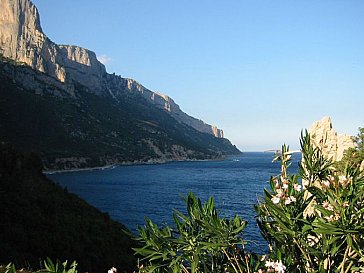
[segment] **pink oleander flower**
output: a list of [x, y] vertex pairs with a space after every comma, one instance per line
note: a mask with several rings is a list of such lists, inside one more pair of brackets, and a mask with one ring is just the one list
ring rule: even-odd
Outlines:
[[302, 190], [302, 186], [296, 183], [293, 185], [294, 190], [299, 191], [301, 191]]
[[331, 183], [335, 183], [335, 177], [330, 175], [329, 177], [328, 175], [329, 182]]
[[326, 219], [330, 222], [334, 221], [338, 221], [341, 217], [340, 214], [336, 213], [338, 214], [327, 216], [324, 218]]
[[336, 221], [340, 219], [341, 218], [340, 214], [336, 213], [334, 216], [334, 220]]
[[321, 186], [324, 188], [329, 188], [330, 186], [330, 181], [325, 180], [321, 182]]
[[327, 201], [329, 200], [325, 200], [322, 204], [322, 207], [327, 210], [332, 211], [334, 210], [334, 207]]
[[280, 198], [277, 196], [273, 196], [271, 199], [274, 204], [278, 204], [280, 202]]
[[276, 193], [277, 191], [277, 197], [282, 198], [284, 197], [284, 193], [282, 189], [277, 189]]
[[296, 198], [294, 196], [290, 196], [285, 199], [285, 204], [288, 205], [296, 201]]

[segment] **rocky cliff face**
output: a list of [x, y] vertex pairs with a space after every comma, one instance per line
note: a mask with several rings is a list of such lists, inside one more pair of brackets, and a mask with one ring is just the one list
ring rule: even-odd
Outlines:
[[125, 88], [142, 96], [149, 102], [157, 107], [166, 110], [174, 118], [178, 121], [188, 125], [201, 132], [212, 134], [216, 137], [223, 138], [223, 131], [200, 120], [192, 117], [183, 112], [177, 104], [168, 96], [153, 92], [144, 87], [132, 79], [126, 79], [118, 76], [107, 74], [104, 65], [98, 61], [94, 52], [88, 50], [77, 46], [63, 45], [58, 45], [52, 42], [43, 32], [41, 27], [39, 15], [36, 6], [29, 0], [0, 0], [0, 52], [3, 56], [11, 59], [17, 62], [26, 64], [32, 68], [56, 79], [63, 84], [64, 90], [72, 93], [72, 83], [76, 82], [88, 88], [90, 92], [100, 95], [112, 96], [115, 99], [122, 99], [122, 95]]
[[[169, 113], [175, 119], [180, 122], [188, 125], [192, 127], [201, 132], [212, 134], [216, 137], [220, 138], [224, 138], [223, 130], [219, 129], [215, 126], [207, 124], [201, 120], [195, 118], [188, 115], [181, 110], [179, 105], [175, 103], [173, 99], [166, 95], [150, 91], [139, 83], [132, 79], [125, 79], [121, 78], [120, 80], [126, 89], [132, 92], [137, 92], [142, 95], [145, 99], [159, 108], [163, 109]], [[110, 88], [114, 90], [117, 90], [117, 88]]]
[[335, 161], [339, 161], [342, 159], [344, 151], [349, 148], [354, 147], [354, 142], [352, 136], [341, 134], [337, 134], [337, 132], [333, 129], [331, 119], [330, 117], [325, 117], [320, 120], [312, 124], [309, 130], [311, 136], [311, 140], [314, 146], [320, 147], [324, 155], [325, 155], [329, 158], [331, 158]]

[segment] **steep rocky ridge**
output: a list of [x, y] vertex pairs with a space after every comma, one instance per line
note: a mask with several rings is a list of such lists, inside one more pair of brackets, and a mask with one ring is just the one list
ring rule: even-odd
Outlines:
[[[230, 154], [236, 154], [240, 151], [225, 138], [217, 138], [210, 134], [203, 133], [175, 120], [169, 113], [151, 104], [138, 93], [132, 92], [127, 88], [119, 88], [117, 93], [107, 96], [102, 96], [89, 92], [88, 88], [80, 84], [62, 83], [55, 78], [33, 69], [26, 65], [20, 65], [9, 59], [0, 58], [0, 142], [10, 142], [19, 149], [26, 151], [33, 151], [41, 155], [45, 167], [49, 169], [62, 169], [79, 168], [117, 164], [144, 163], [154, 163], [175, 160], [214, 159]], [[115, 81], [120, 85], [124, 81]]]
[[345, 150], [349, 148], [355, 147], [354, 141], [352, 136], [347, 135], [343, 134], [338, 134], [333, 128], [332, 123], [330, 117], [325, 117], [320, 120], [312, 124], [309, 130], [312, 142], [315, 147], [320, 147], [323, 154], [329, 158], [333, 159], [335, 161], [340, 161], [342, 158]]
[[169, 97], [149, 90], [134, 80], [124, 78], [114, 75], [107, 74], [104, 65], [98, 61], [94, 52], [88, 50], [77, 46], [63, 45], [58, 45], [53, 42], [43, 33], [38, 12], [33, 3], [29, 0], [0, 0], [0, 52], [3, 56], [11, 59], [17, 62], [25, 64], [36, 70], [44, 73], [56, 79], [65, 85], [59, 85], [65, 90], [72, 93], [74, 89], [71, 85], [75, 82], [79, 83], [88, 88], [89, 92], [105, 96], [110, 96], [114, 99], [122, 101], [125, 89], [140, 95], [153, 105], [166, 111], [175, 119], [180, 122], [192, 127], [201, 132], [208, 133], [220, 138], [224, 138], [223, 131], [200, 120], [190, 116], [183, 112], [177, 104]]

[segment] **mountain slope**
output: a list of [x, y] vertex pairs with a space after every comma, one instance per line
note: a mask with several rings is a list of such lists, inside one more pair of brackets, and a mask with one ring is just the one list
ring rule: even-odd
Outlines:
[[188, 115], [168, 96], [153, 92], [133, 80], [106, 73], [104, 65], [99, 62], [94, 52], [76, 46], [58, 45], [49, 40], [41, 29], [38, 11], [30, 0], [11, 1], [1, 0], [0, 5], [1, 12], [0, 17], [0, 83], [0, 141], [10, 142], [22, 150], [35, 151], [41, 155], [46, 168], [59, 169], [139, 162], [162, 162], [172, 160], [199, 159], [210, 159], [219, 158], [225, 155], [239, 153], [238, 149], [225, 139], [221, 130]]
[[25, 155], [6, 145], [0, 144], [0, 264], [6, 264], [13, 261], [18, 267], [26, 267], [39, 268], [39, 261], [48, 257], [61, 260], [78, 261], [81, 272], [105, 272], [113, 266], [132, 272], [136, 263], [136, 259], [131, 248], [135, 246], [135, 242], [126, 235], [124, 226], [110, 219], [107, 213], [103, 213], [91, 206], [75, 195], [55, 184], [42, 174], [42, 165], [39, 159], [33, 155]]
[[[31, 69], [26, 66], [19, 66], [3, 61], [0, 65], [0, 107], [0, 136], [2, 141], [14, 143], [18, 148], [27, 151], [35, 151], [41, 155], [46, 168], [55, 169], [61, 169], [85, 167], [134, 162], [161, 162], [169, 160], [196, 159], [215, 159], [227, 154], [234, 154], [239, 151], [226, 139], [217, 138], [210, 134], [202, 133], [189, 126], [178, 122], [166, 112], [155, 107], [136, 94], [125, 91], [123, 100], [117, 101], [105, 96], [100, 96], [87, 92], [88, 89], [81, 85], [74, 85], [75, 96], [71, 96], [51, 83], [58, 83], [54, 79]], [[29, 90], [25, 89], [19, 82], [27, 82], [26, 78], [33, 79], [33, 82], [40, 82], [38, 91], [43, 95], [37, 95], [33, 89]], [[54, 97], [54, 93], [60, 94]]]
[[97, 60], [95, 52], [77, 46], [65, 45], [58, 45], [53, 42], [43, 33], [40, 22], [40, 18], [37, 9], [30, 0], [21, 0], [17, 1], [5, 0], [0, 1], [0, 10], [2, 11], [0, 15], [0, 52], [4, 56], [18, 62], [24, 63], [36, 70], [44, 73], [58, 80], [64, 84], [65, 89], [72, 89], [72, 83], [76, 82], [88, 88], [89, 92], [105, 96], [110, 96], [117, 101], [120, 91], [126, 90], [138, 94], [156, 107], [165, 110], [178, 121], [194, 128], [199, 131], [212, 134], [217, 137], [223, 137], [223, 132], [215, 126], [208, 125], [202, 121], [192, 117], [183, 112], [173, 100], [167, 96], [149, 90], [133, 80], [124, 78], [106, 73], [105, 66]]

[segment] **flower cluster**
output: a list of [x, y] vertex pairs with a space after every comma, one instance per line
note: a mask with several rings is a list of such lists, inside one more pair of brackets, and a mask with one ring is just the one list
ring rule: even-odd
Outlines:
[[352, 182], [352, 178], [351, 177], [347, 177], [343, 175], [337, 177], [337, 179], [334, 178], [336, 177], [329, 175], [331, 176], [328, 176], [327, 180], [323, 180], [321, 183], [321, 187], [324, 189], [330, 188], [331, 185], [337, 188], [340, 186], [343, 188], [345, 188]]
[[286, 269], [286, 268], [281, 261], [266, 261], [265, 265], [267, 268], [267, 272], [275, 272], [284, 273]]
[[[287, 205], [288, 205], [296, 201], [296, 200], [295, 196], [291, 195], [289, 195], [289, 182], [287, 179], [281, 178], [280, 181], [277, 179], [275, 179], [275, 187], [276, 195], [272, 196], [271, 201], [275, 204], [279, 204], [282, 200], [286, 206]], [[296, 183], [295, 182], [292, 186], [292, 188], [297, 192], [298, 192], [302, 190], [302, 186]]]

